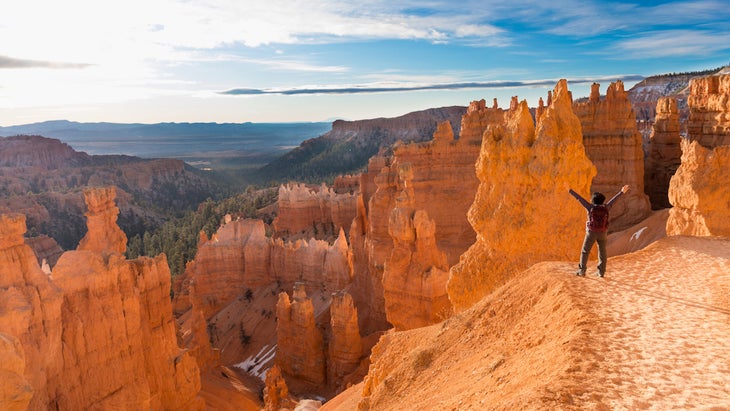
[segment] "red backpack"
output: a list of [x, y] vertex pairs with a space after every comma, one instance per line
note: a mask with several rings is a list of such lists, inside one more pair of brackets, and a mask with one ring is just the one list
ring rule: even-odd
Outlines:
[[605, 205], [595, 205], [589, 210], [589, 215], [588, 228], [592, 231], [596, 231], [600, 232], [607, 231], [608, 227], [609, 214], [608, 209]]

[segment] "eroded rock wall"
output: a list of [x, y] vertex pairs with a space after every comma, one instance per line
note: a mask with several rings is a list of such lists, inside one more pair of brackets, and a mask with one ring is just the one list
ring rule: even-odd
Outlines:
[[583, 134], [583, 142], [586, 153], [597, 169], [597, 174], [592, 182], [591, 191], [602, 192], [608, 199], [618, 192], [623, 185], [630, 185], [633, 189], [611, 208], [611, 231], [618, 231], [628, 227], [646, 218], [652, 209], [648, 197], [644, 192], [644, 155], [642, 147], [642, 137], [637, 128], [636, 117], [623, 84], [620, 80], [610, 84], [603, 99], [600, 98], [599, 84], [593, 83], [591, 94], [587, 102], [573, 104], [573, 109], [580, 121]]
[[92, 189], [85, 193], [90, 218], [87, 248], [63, 253], [50, 275], [42, 271], [33, 252], [23, 241], [25, 226], [23, 215], [2, 215], [0, 229], [0, 333], [15, 337], [22, 347], [25, 358], [24, 378], [33, 391], [28, 409], [202, 409], [204, 404], [197, 396], [200, 389], [199, 371], [194, 358], [178, 347], [169, 296], [170, 272], [164, 256], [127, 261], [121, 253], [119, 237], [98, 232], [113, 225], [116, 218], [112, 189]]
[[308, 298], [303, 284], [295, 284], [291, 301], [287, 293], [280, 293], [276, 308], [277, 320], [277, 337], [276, 364], [284, 374], [300, 379], [312, 387], [320, 387], [326, 382], [324, 344], [322, 335], [316, 324], [313, 302]]
[[669, 200], [673, 206], [670, 210], [669, 218], [667, 222], [667, 235], [718, 236], [730, 236], [730, 187], [727, 183], [730, 179], [730, 146], [721, 146], [710, 149], [704, 147], [697, 141], [690, 141], [682, 140], [682, 152], [681, 165], [671, 180], [669, 188]]
[[484, 135], [476, 170], [480, 183], [473, 203], [468, 212], [468, 218], [477, 235], [476, 242], [462, 256], [459, 263], [451, 268], [448, 289], [450, 299], [456, 311], [464, 310], [521, 270], [535, 262], [551, 259], [567, 260], [575, 258], [584, 234], [585, 211], [567, 192], [566, 185], [586, 195], [597, 170], [586, 155], [580, 121], [572, 109], [572, 99], [565, 80], [561, 80], [555, 87], [552, 100], [536, 127], [526, 102], [521, 102], [516, 111], [507, 121], [505, 125], [489, 127]]
[[688, 99], [690, 110], [687, 126], [688, 139], [697, 141], [702, 145], [709, 148], [730, 145], [730, 74], [714, 75], [690, 80], [690, 95]]
[[233, 301], [245, 295], [246, 291], [276, 283], [283, 289], [289, 289], [297, 282], [302, 282], [314, 288], [335, 291], [343, 288], [352, 281], [352, 258], [344, 232], [340, 231], [333, 243], [312, 238], [308, 240], [301, 239], [291, 242], [267, 237], [263, 221], [251, 219], [229, 220], [208, 240], [200, 242], [195, 261], [189, 262], [183, 277], [177, 281], [175, 304], [176, 312], [184, 312], [193, 305], [197, 306], [207, 319]]
[[730, 236], [730, 189], [727, 183], [730, 179], [730, 75], [722, 74], [691, 80], [690, 84], [688, 132], [687, 140], [683, 140], [681, 144], [682, 153], [681, 164], [672, 178], [669, 187], [669, 202], [673, 205], [667, 223], [667, 235]]
[[323, 184], [318, 187], [309, 187], [304, 184], [283, 185], [279, 187], [278, 202], [278, 215], [274, 221], [275, 236], [293, 240], [312, 237], [323, 239], [335, 237], [342, 228], [347, 232], [356, 214], [357, 198], [356, 193], [343, 189], [353, 182], [343, 178], [338, 181], [338, 191]]
[[343, 388], [343, 379], [357, 369], [363, 357], [363, 344], [359, 329], [358, 314], [352, 298], [349, 294], [343, 291], [336, 293], [332, 296], [332, 302], [330, 306], [330, 318], [331, 336], [328, 346], [327, 369], [328, 383], [337, 388]]

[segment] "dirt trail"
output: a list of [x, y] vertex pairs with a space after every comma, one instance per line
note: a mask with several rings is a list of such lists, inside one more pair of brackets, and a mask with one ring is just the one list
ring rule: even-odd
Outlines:
[[727, 241], [676, 237], [655, 244], [640, 252], [610, 259], [606, 278], [588, 276], [575, 279], [580, 282], [577, 291], [586, 297], [587, 310], [593, 315], [593, 330], [584, 350], [597, 360], [595, 369], [584, 375], [583, 392], [573, 392], [577, 403], [588, 409], [655, 409], [730, 409], [730, 248]]

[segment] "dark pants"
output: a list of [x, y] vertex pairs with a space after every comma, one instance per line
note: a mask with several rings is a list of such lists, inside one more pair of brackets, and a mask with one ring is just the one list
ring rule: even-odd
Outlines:
[[599, 232], [587, 230], [582, 247], [579, 268], [584, 274], [587, 268], [587, 263], [589, 255], [594, 243], [598, 243], [598, 270], [601, 275], [605, 274], [606, 269], [607, 253], [606, 249], [607, 243], [607, 232]]

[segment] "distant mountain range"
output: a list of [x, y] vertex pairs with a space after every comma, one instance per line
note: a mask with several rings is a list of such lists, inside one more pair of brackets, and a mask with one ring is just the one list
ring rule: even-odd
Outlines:
[[124, 154], [147, 158], [169, 158], [204, 157], [203, 153], [218, 153], [233, 152], [262, 155], [271, 154], [279, 155], [297, 146], [304, 140], [321, 135], [330, 130], [332, 124], [323, 122], [303, 123], [166, 123], [147, 124], [97, 123], [82, 123], [63, 120], [57, 120], [16, 126], [0, 127], [0, 136], [35, 135], [58, 139], [68, 144], [76, 150], [92, 154]]

